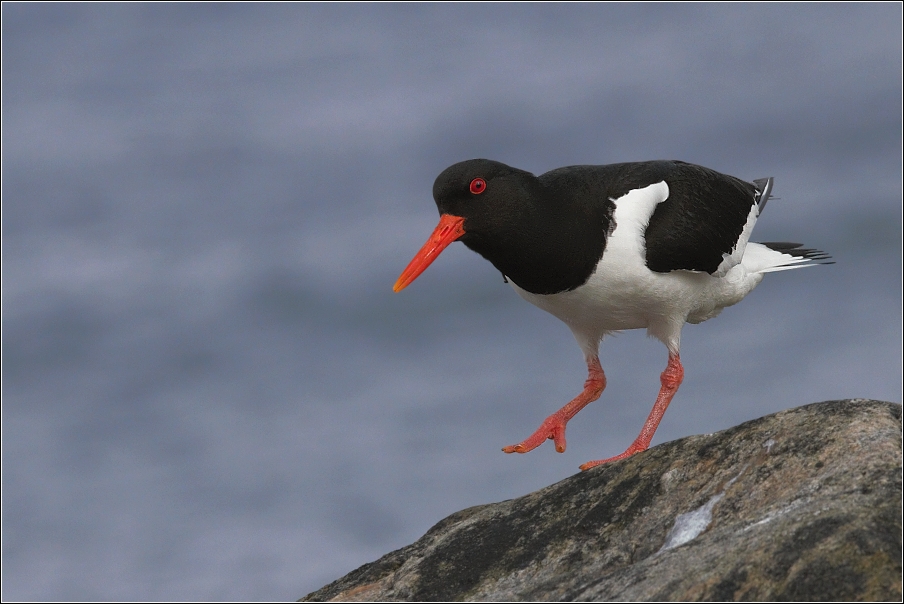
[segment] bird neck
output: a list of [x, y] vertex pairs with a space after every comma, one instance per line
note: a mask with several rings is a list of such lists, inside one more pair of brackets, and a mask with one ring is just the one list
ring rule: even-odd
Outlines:
[[500, 271], [522, 289], [535, 294], [553, 294], [574, 289], [585, 283], [595, 269], [602, 255], [611, 221], [611, 212], [606, 211], [606, 206], [578, 203], [575, 199], [564, 196], [547, 196], [524, 205], [523, 211], [506, 215], [506, 223], [488, 235], [461, 239], [466, 245], [486, 258]]

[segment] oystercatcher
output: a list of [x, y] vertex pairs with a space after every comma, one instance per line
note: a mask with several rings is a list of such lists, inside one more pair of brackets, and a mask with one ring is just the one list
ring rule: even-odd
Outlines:
[[765, 273], [829, 263], [827, 253], [790, 242], [748, 243], [757, 216], [763, 211], [772, 189], [772, 177], [748, 182], [700, 166], [678, 161], [656, 161], [562, 167], [538, 176], [493, 160], [475, 159], [454, 164], [438, 175], [432, 191], [440, 214], [439, 224], [393, 286], [396, 293], [406, 287], [453, 241], [460, 241], [492, 263], [522, 298], [566, 322], [584, 353], [589, 375], [580, 394], [543, 422], [535, 432], [520, 443], [502, 448], [505, 453], [526, 453], [551, 438], [558, 453], [566, 450], [565, 425], [587, 404], [599, 398], [607, 383], [598, 355], [599, 344], [606, 335], [616, 331], [644, 328], [668, 348], [668, 361], [652, 411], [634, 442], [622, 454], [581, 465], [582, 470], [630, 456], [647, 449], [662, 417], [684, 377], [679, 355], [681, 329], [686, 322], [698, 323], [717, 316], [723, 308], [739, 302], [759, 284]]

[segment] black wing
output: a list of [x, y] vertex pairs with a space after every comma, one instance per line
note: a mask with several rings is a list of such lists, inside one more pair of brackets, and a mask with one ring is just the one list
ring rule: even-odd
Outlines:
[[669, 187], [669, 198], [658, 205], [651, 217], [645, 233], [647, 267], [656, 272], [669, 272], [675, 270], [687, 270], [714, 273], [722, 262], [725, 254], [731, 254], [737, 244], [754, 205], [764, 206], [771, 190], [772, 179], [761, 179], [755, 185], [701, 166], [674, 161], [664, 179]]

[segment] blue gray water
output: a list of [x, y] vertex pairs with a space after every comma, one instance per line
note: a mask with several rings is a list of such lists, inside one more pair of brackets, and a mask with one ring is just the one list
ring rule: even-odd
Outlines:
[[681, 354], [687, 376], [653, 443], [721, 429], [788, 407], [847, 396], [901, 401], [901, 8], [895, 4], [817, 5], [75, 5], [3, 4], [3, 598], [10, 600], [266, 600], [295, 598], [419, 536], [443, 516], [468, 506], [519, 496], [572, 474], [580, 463], [621, 452], [635, 436], [652, 404], [667, 351], [642, 333], [626, 333], [602, 343], [608, 390], [569, 425], [567, 452], [558, 456], [549, 444], [524, 456], [505, 456], [499, 448], [520, 441], [579, 390], [586, 375], [580, 352], [563, 324], [520, 300], [485, 260], [456, 243], [407, 290], [393, 295], [391, 285], [437, 222], [430, 187], [441, 169], [464, 158], [487, 157], [538, 173], [564, 165], [666, 158], [696, 162], [742, 178], [776, 177], [775, 193], [752, 239], [798, 241], [831, 252], [838, 264], [769, 276], [752, 295], [713, 321], [685, 329]]

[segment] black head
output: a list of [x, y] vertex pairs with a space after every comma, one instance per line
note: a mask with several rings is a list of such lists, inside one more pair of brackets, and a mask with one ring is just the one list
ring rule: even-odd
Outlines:
[[529, 172], [487, 159], [472, 159], [455, 164], [444, 170], [435, 180], [433, 194], [439, 213], [459, 216], [465, 219], [463, 226], [465, 233], [460, 240], [473, 249], [483, 254], [484, 242], [502, 246], [509, 237], [524, 233], [524, 222], [536, 220], [538, 204], [545, 195], [545, 190], [537, 178]]
[[571, 182], [548, 187], [532, 174], [492, 160], [474, 159], [452, 165], [438, 176], [433, 187], [434, 198], [441, 217], [439, 225], [396, 282], [394, 289], [400, 291], [415, 279], [451, 243], [458, 240], [480, 254], [517, 285], [530, 292], [548, 294], [572, 289], [585, 281], [593, 271], [605, 245], [606, 216], [592, 204], [574, 202]]

